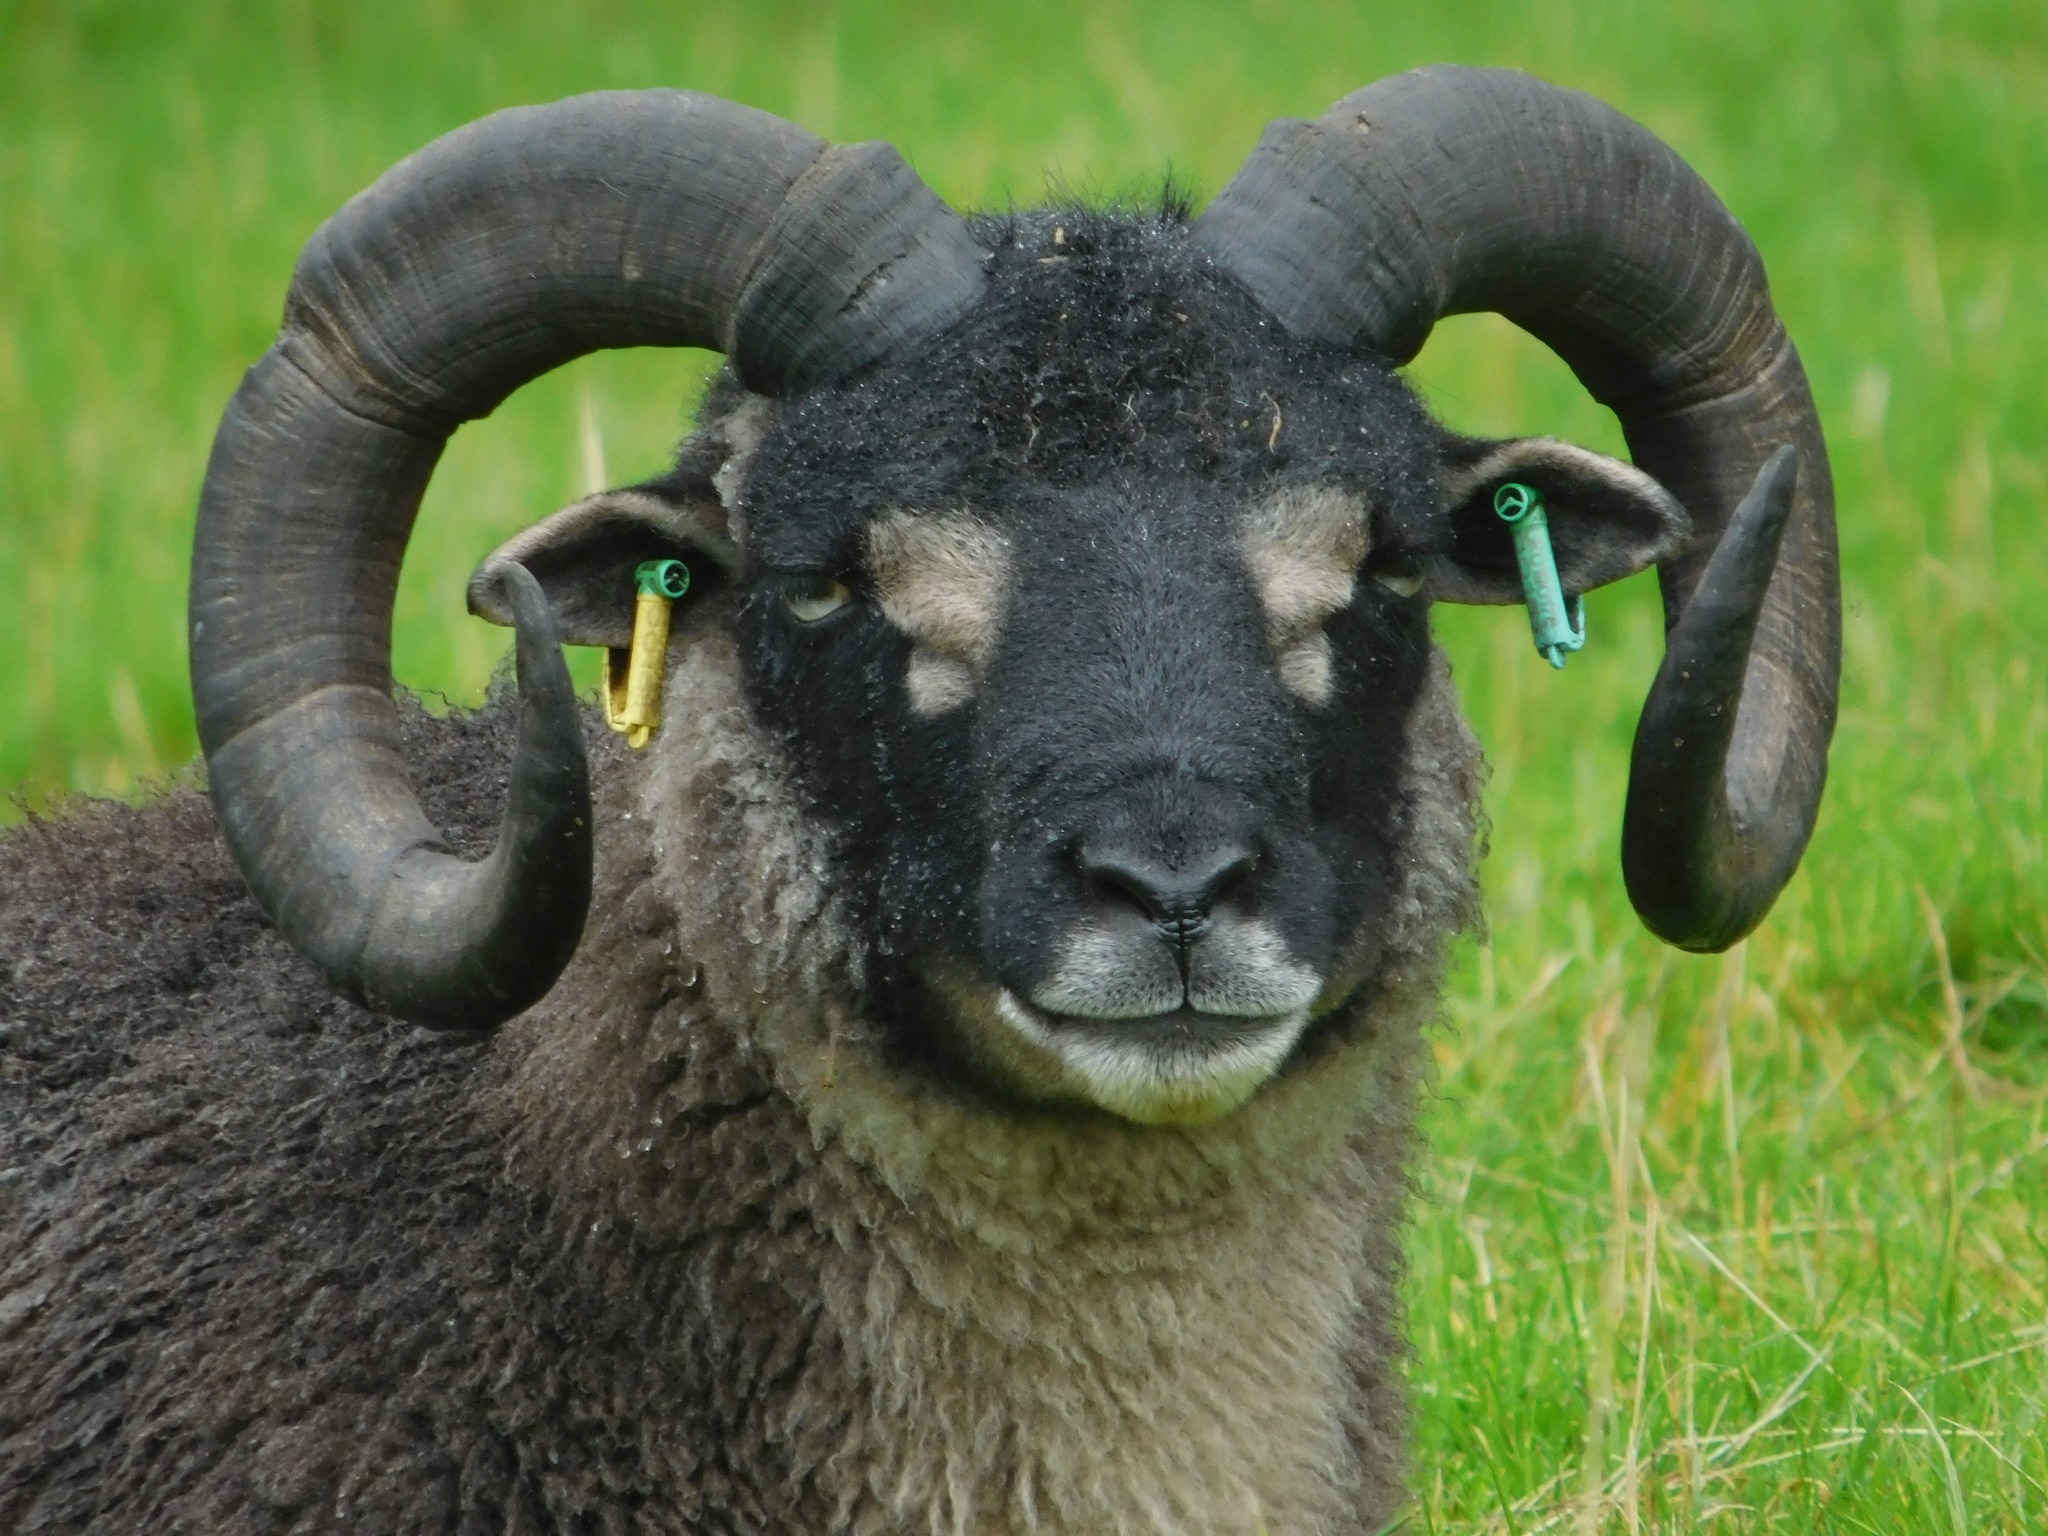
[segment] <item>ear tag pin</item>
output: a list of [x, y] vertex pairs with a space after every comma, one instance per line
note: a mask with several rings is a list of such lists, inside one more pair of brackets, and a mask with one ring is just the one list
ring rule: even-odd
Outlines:
[[635, 569], [636, 598], [630, 651], [608, 648], [605, 687], [605, 713], [610, 728], [625, 735], [630, 748], [645, 748], [661, 721], [660, 704], [672, 604], [689, 590], [690, 574], [687, 565], [675, 558], [641, 562]]
[[1586, 638], [1582, 598], [1564, 596], [1540, 492], [1525, 484], [1510, 482], [1499, 486], [1494, 499], [1494, 511], [1511, 530], [1536, 649], [1558, 670], [1565, 665], [1565, 653], [1581, 650]]

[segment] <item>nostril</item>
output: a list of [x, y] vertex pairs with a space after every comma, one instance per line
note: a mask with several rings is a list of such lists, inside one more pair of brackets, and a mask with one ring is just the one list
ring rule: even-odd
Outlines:
[[1219, 857], [1210, 869], [1201, 899], [1205, 912], [1221, 903], [1249, 878], [1256, 863], [1256, 855], [1249, 849], [1233, 845], [1227, 850], [1219, 851]]
[[1213, 908], [1248, 877], [1257, 862], [1254, 852], [1234, 842], [1202, 850], [1175, 866], [1125, 848], [1084, 844], [1076, 855], [1081, 872], [1098, 899], [1135, 907], [1153, 922], [1168, 928], [1183, 942], [1198, 935]]
[[1108, 904], [1133, 906], [1155, 921], [1162, 916], [1165, 903], [1155, 871], [1139, 861], [1112, 856], [1096, 857], [1084, 854], [1081, 863], [1082, 871], [1094, 896]]

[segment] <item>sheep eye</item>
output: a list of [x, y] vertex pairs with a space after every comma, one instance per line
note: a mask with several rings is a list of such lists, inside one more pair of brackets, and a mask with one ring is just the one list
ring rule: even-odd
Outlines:
[[1412, 597], [1419, 591], [1426, 576], [1422, 562], [1412, 554], [1392, 557], [1372, 573], [1375, 580], [1402, 598]]
[[816, 623], [838, 611], [851, 601], [851, 591], [844, 583], [830, 578], [814, 577], [797, 580], [782, 599], [790, 614], [804, 624]]

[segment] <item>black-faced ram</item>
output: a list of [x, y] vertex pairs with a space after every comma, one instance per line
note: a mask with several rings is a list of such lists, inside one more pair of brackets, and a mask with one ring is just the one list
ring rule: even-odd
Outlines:
[[[16, 831], [5, 846], [0, 1323], [0, 1526], [15, 1529], [1365, 1533], [1397, 1514], [1405, 1475], [1398, 1286], [1405, 1160], [1447, 944], [1472, 923], [1480, 761], [1428, 628], [1431, 601], [1519, 602], [1517, 549], [1493, 499], [1510, 482], [1540, 493], [1565, 594], [1659, 566], [1670, 632], [1637, 737], [1622, 831], [1627, 889], [1651, 929], [1686, 949], [1724, 948], [1763, 918], [1812, 829], [1834, 714], [1839, 612], [1828, 463], [1806, 382], [1743, 230], [1668, 147], [1599, 102], [1507, 72], [1442, 68], [1387, 79], [1310, 122], [1279, 122], [1209, 208], [956, 217], [883, 145], [833, 147], [764, 114], [680, 91], [610, 93], [498, 114], [425, 148], [342, 209], [301, 257], [280, 336], [228, 407], [207, 475], [194, 554], [190, 654], [213, 811], [274, 935], [240, 893], [196, 797]], [[545, 370], [599, 347], [715, 347], [729, 360], [671, 474], [568, 507], [483, 563], [471, 606], [517, 628], [517, 742], [493, 847], [495, 715], [435, 726], [393, 704], [388, 641], [395, 579], [419, 500], [448, 435]], [[1623, 423], [1633, 466], [1551, 440], [1473, 441], [1439, 428], [1396, 374], [1445, 313], [1496, 310], [1551, 345]], [[638, 567], [671, 557], [693, 573], [667, 645], [663, 722], [643, 754], [616, 745], [573, 699], [559, 643], [630, 647]]]

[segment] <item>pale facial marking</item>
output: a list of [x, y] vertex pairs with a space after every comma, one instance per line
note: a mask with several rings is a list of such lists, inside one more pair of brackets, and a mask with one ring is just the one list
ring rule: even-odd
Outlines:
[[1205, 1013], [1228, 1016], [1267, 1017], [1307, 1009], [1321, 990], [1322, 978], [1292, 955], [1280, 933], [1266, 922], [1255, 920], [1219, 923], [1191, 950], [1188, 987], [1189, 1003]]
[[906, 684], [913, 710], [920, 715], [937, 715], [970, 702], [976, 691], [978, 676], [969, 665], [920, 646], [913, 650], [906, 672]]
[[1089, 922], [1067, 936], [1054, 969], [1046, 981], [1032, 990], [1031, 1002], [1049, 1012], [1107, 1020], [1146, 1018], [1173, 1011], [1183, 1005], [1184, 989], [1172, 952], [1149, 932], [1119, 933]]
[[927, 716], [945, 712], [971, 700], [993, 652], [1010, 573], [1009, 541], [970, 513], [891, 510], [874, 519], [867, 531], [867, 563], [884, 618], [915, 642], [906, 680], [912, 709]]
[[1332, 652], [1327, 635], [1318, 630], [1305, 639], [1279, 652], [1276, 658], [1276, 669], [1284, 687], [1313, 703], [1320, 704], [1327, 702], [1332, 686]]
[[1238, 1108], [1285, 1062], [1305, 1026], [1321, 980], [1291, 955], [1280, 935], [1264, 922], [1223, 916], [1190, 949], [1185, 980], [1173, 952], [1148, 925], [1079, 927], [1066, 942], [1052, 976], [1025, 1000], [1003, 989], [998, 998], [995, 1023], [1010, 1036], [1010, 1043], [986, 1042], [1020, 1079], [1061, 1096], [1073, 1096], [1140, 1124], [1192, 1124]]
[[750, 395], [723, 420], [721, 427], [727, 446], [727, 457], [712, 477], [712, 484], [734, 525], [734, 538], [743, 538], [743, 530], [738, 526], [741, 493], [749, 461], [765, 437], [775, 418], [775, 402], [765, 397]]
[[1247, 1020], [1242, 1031], [1225, 1040], [1208, 1040], [1176, 1046], [1153, 1039], [1132, 1039], [1117, 1022], [1064, 1022], [1053, 1028], [1005, 988], [998, 997], [997, 1016], [1020, 1040], [1052, 1059], [1069, 1092], [1137, 1124], [1186, 1125], [1205, 1123], [1240, 1107], [1284, 1064], [1307, 1025], [1307, 1010], [1282, 1017]]
[[1051, 976], [1031, 993], [1030, 1002], [1047, 1012], [1103, 1020], [1150, 1018], [1184, 1007], [1219, 1017], [1269, 1018], [1306, 1008], [1318, 995], [1322, 979], [1292, 956], [1280, 935], [1266, 922], [1219, 915], [1190, 949], [1185, 983], [1173, 953], [1147, 925], [1116, 929], [1090, 923], [1079, 926], [1065, 942]]
[[1255, 582], [1265, 614], [1268, 642], [1282, 685], [1314, 705], [1327, 703], [1332, 687], [1331, 652], [1321, 624], [1353, 601], [1357, 573], [1369, 548], [1368, 508], [1361, 497], [1334, 485], [1287, 487], [1252, 507], [1240, 536], [1240, 547]]

